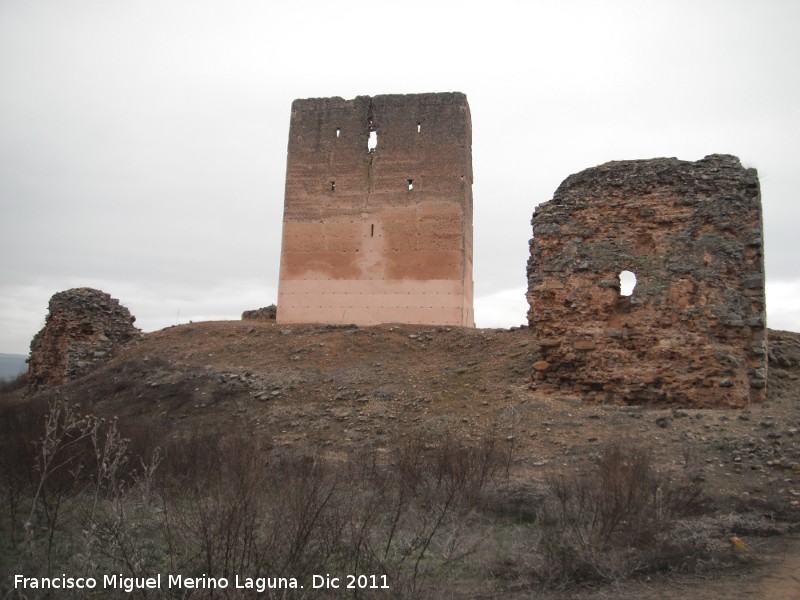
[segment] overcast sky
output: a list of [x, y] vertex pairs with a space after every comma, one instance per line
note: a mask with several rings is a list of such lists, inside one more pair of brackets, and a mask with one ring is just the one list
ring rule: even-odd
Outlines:
[[291, 103], [294, 98], [455, 91], [467, 93], [473, 120], [475, 305], [478, 327], [510, 326], [525, 323], [525, 268], [533, 207], [549, 199], [567, 175], [607, 161], [670, 156], [693, 161], [711, 153], [733, 153], [760, 174], [765, 226], [769, 326], [800, 331], [800, 204], [795, 200], [800, 186], [797, 146], [800, 135], [800, 2], [790, 0], [586, 1], [383, 2], [188, 0], [0, 0], [0, 352], [27, 353], [31, 338], [43, 324], [51, 294], [76, 286], [97, 287], [122, 300], [146, 332], [191, 320], [238, 319], [242, 311], [276, 302], [287, 141]]

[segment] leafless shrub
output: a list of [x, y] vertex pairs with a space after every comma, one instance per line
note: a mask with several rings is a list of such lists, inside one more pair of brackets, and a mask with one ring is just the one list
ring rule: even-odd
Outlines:
[[[259, 444], [246, 444], [242, 438], [223, 439], [218, 435], [198, 436], [179, 445], [173, 444], [165, 453], [165, 462], [170, 471], [162, 475], [162, 479], [175, 475], [174, 480], [165, 485], [162, 480], [161, 491], [165, 513], [166, 534], [172, 563], [170, 567], [178, 572], [195, 567], [212, 576], [226, 577], [258, 565], [259, 549], [255, 535], [257, 527], [260, 495], [266, 485], [264, 465], [261, 459]], [[182, 473], [174, 469], [187, 469]]]
[[549, 501], [544, 503], [540, 515], [542, 530], [540, 545], [543, 561], [537, 577], [549, 583], [563, 585], [591, 580], [614, 581], [635, 573], [662, 569], [676, 564], [673, 559], [681, 552], [670, 535], [677, 519], [695, 510], [702, 491], [698, 484], [687, 481], [676, 481], [656, 469], [651, 449], [632, 442], [615, 442], [604, 448], [592, 471], [570, 476], [552, 475], [548, 480]]
[[36, 445], [36, 450], [34, 469], [37, 475], [29, 516], [25, 524], [26, 537], [25, 542], [29, 555], [37, 554], [35, 546], [42, 534], [46, 540], [46, 571], [50, 571], [53, 545], [61, 514], [62, 502], [84, 476], [84, 468], [88, 465], [84, 454], [85, 444], [93, 434], [92, 430], [100, 424], [96, 419], [82, 416], [75, 407], [56, 397], [45, 418], [44, 433]]
[[486, 487], [508, 463], [507, 452], [501, 450], [495, 437], [487, 437], [478, 444], [469, 445], [456, 441], [449, 441], [437, 449], [434, 458], [438, 485], [442, 485], [455, 496], [456, 501], [464, 504], [477, 506], [481, 504]]
[[157, 511], [159, 504], [153, 494], [153, 483], [160, 460], [159, 452], [155, 451], [147, 461], [139, 457], [139, 468], [125, 485], [119, 484], [113, 488], [117, 493], [110, 494], [105, 500], [97, 505], [91, 521], [84, 519], [90, 526], [84, 530], [84, 538], [92, 544], [87, 546], [87, 554], [82, 558], [87, 570], [95, 565], [90, 559], [96, 555], [107, 568], [120, 572], [125, 572], [130, 576], [147, 576], [158, 572], [160, 565], [156, 559], [162, 523]]
[[0, 510], [0, 519], [7, 518], [7, 526], [10, 533], [8, 540], [10, 547], [14, 547], [19, 540], [20, 514], [24, 498], [31, 496], [35, 478], [34, 470], [36, 451], [33, 440], [40, 438], [46, 408], [35, 402], [26, 402], [18, 405], [0, 405], [0, 488], [2, 492], [2, 501], [7, 510]]
[[284, 461], [270, 471], [270, 486], [273, 491], [269, 504], [270, 517], [274, 524], [272, 541], [273, 568], [280, 571], [308, 575], [331, 561], [337, 554], [340, 561], [347, 558], [347, 540], [343, 539], [344, 522], [347, 506], [342, 503], [344, 492], [342, 487], [348, 479], [347, 474], [338, 473], [333, 465], [312, 456], [303, 459]]
[[[10, 548], [18, 554], [17, 567], [31, 574], [49, 574], [57, 567], [65, 567], [68, 563], [71, 569], [87, 574], [95, 569], [95, 554], [104, 544], [101, 534], [111, 504], [120, 503], [136, 481], [137, 469], [130, 464], [127, 443], [114, 420], [109, 421], [82, 413], [77, 407], [56, 396], [44, 413], [38, 402], [27, 403], [6, 411], [1, 420], [8, 435], [2, 436], [2, 459], [0, 464], [11, 533]], [[24, 532], [24, 541], [16, 538], [20, 524]], [[27, 517], [21, 524], [22, 515], [27, 513]]]
[[[392, 583], [392, 595], [401, 598], [420, 598], [427, 594], [440, 593], [447, 584], [448, 577], [474, 550], [473, 540], [467, 543], [469, 527], [476, 519], [476, 513], [483, 503], [484, 490], [506, 463], [507, 458], [492, 437], [480, 444], [472, 445], [456, 440], [439, 441], [417, 438], [393, 448], [388, 469], [376, 468], [373, 462], [369, 477], [361, 480], [362, 486], [358, 488], [361, 508], [351, 514], [361, 520], [350, 528], [358, 533], [358, 561], [372, 572], [385, 574]], [[369, 486], [361, 488], [368, 478]]]
[[[216, 577], [229, 577], [236, 573], [288, 573], [299, 579], [349, 562], [353, 554], [352, 543], [345, 528], [352, 516], [349, 511], [361, 506], [346, 502], [351, 474], [339, 472], [335, 465], [312, 456], [280, 457], [271, 452], [269, 444], [242, 436], [207, 435], [183, 441], [179, 449], [172, 446], [166, 450], [160, 486], [165, 516], [165, 532], [172, 569], [181, 572], [197, 570]], [[213, 465], [202, 477], [193, 472], [173, 478], [169, 470], [183, 465], [185, 457], [194, 457], [198, 464]]]
[[[86, 414], [63, 400], [55, 400], [46, 412], [16, 415], [32, 427], [18, 445], [22, 467], [17, 471], [4, 461], [3, 480], [14, 481], [11, 522], [25, 521], [25, 538], [12, 541], [10, 551], [17, 559], [16, 567], [28, 575], [121, 573], [138, 577], [164, 572], [203, 573], [210, 577], [231, 577], [235, 574], [277, 573], [307, 580], [319, 573], [365, 573], [386, 577], [395, 599], [439, 597], [453, 574], [461, 568], [480, 540], [470, 529], [480, 519], [486, 489], [508, 461], [492, 438], [478, 444], [420, 439], [390, 449], [388, 465], [373, 451], [348, 459], [331, 459], [274, 451], [268, 442], [244, 435], [209, 431], [156, 446], [149, 431]], [[357, 597], [385, 597], [385, 590], [360, 590]]]

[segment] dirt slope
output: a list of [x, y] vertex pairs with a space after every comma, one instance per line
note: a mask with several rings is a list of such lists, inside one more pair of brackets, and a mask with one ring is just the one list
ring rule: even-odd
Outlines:
[[800, 354], [800, 335], [772, 331], [770, 401], [741, 411], [603, 406], [588, 405], [569, 394], [548, 395], [529, 389], [529, 349], [533, 339], [528, 329], [490, 330], [393, 325], [366, 328], [316, 325], [284, 326], [271, 323], [231, 321], [188, 324], [148, 334], [91, 375], [59, 389], [60, 393], [96, 412], [146, 424], [154, 430], [179, 435], [203, 427], [246, 427], [293, 451], [340, 453], [366, 446], [378, 448], [402, 436], [458, 437], [468, 439], [491, 434], [514, 448], [515, 473], [525, 481], [555, 467], [571, 468], [592, 458], [598, 446], [609, 440], [632, 436], [653, 445], [666, 465], [676, 468], [701, 467], [709, 487], [731, 501], [772, 501], [777, 492], [790, 512], [800, 504], [800, 418], [797, 395]]
[[[797, 391], [800, 372], [800, 334], [770, 332], [769, 402], [740, 411], [602, 406], [586, 405], [570, 394], [548, 395], [529, 389], [531, 332], [527, 329], [485, 330], [400, 325], [371, 327], [304, 325], [287, 326], [264, 322], [240, 321], [186, 324], [145, 335], [93, 373], [56, 391], [100, 415], [113, 415], [162, 435], [179, 436], [204, 428], [247, 428], [290, 452], [325, 453], [335, 456], [369, 446], [379, 452], [401, 437], [424, 436], [433, 439], [455, 436], [466, 439], [490, 435], [513, 448], [511, 471], [500, 492], [513, 504], [548, 473], [573, 469], [592, 460], [603, 443], [627, 436], [653, 446], [663, 469], [691, 469], [704, 483], [716, 513], [721, 544], [727, 528], [747, 537], [747, 518], [761, 518], [752, 534], [784, 533], [800, 521], [800, 404]], [[779, 585], [792, 586], [792, 575], [778, 565], [796, 565], [800, 546], [789, 538], [776, 544], [753, 538], [746, 540], [769, 560], [765, 570], [736, 575], [756, 587], [770, 584], [760, 573], [782, 573]], [[671, 583], [659, 583], [659, 597], [670, 597]], [[712, 585], [703, 581], [682, 580], [683, 586]], [[780, 523], [773, 532], [765, 531], [764, 522]], [[745, 587], [740, 580], [733, 586], [740, 594]], [[709, 587], [709, 597], [722, 597]]]

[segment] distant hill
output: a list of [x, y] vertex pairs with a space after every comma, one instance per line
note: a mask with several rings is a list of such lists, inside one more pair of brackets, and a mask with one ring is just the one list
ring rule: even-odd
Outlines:
[[28, 355], [10, 354], [0, 353], [0, 379], [11, 379], [24, 372], [27, 370], [27, 366], [26, 362]]

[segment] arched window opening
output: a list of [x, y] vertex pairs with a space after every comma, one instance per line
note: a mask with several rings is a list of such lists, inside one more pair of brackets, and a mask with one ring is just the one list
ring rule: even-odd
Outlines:
[[370, 130], [367, 145], [369, 152], [374, 152], [377, 146], [378, 141], [377, 138], [377, 133], [374, 129]]
[[628, 297], [632, 295], [637, 283], [637, 279], [635, 274], [628, 270], [624, 270], [619, 274], [620, 290], [620, 295], [624, 297]]

